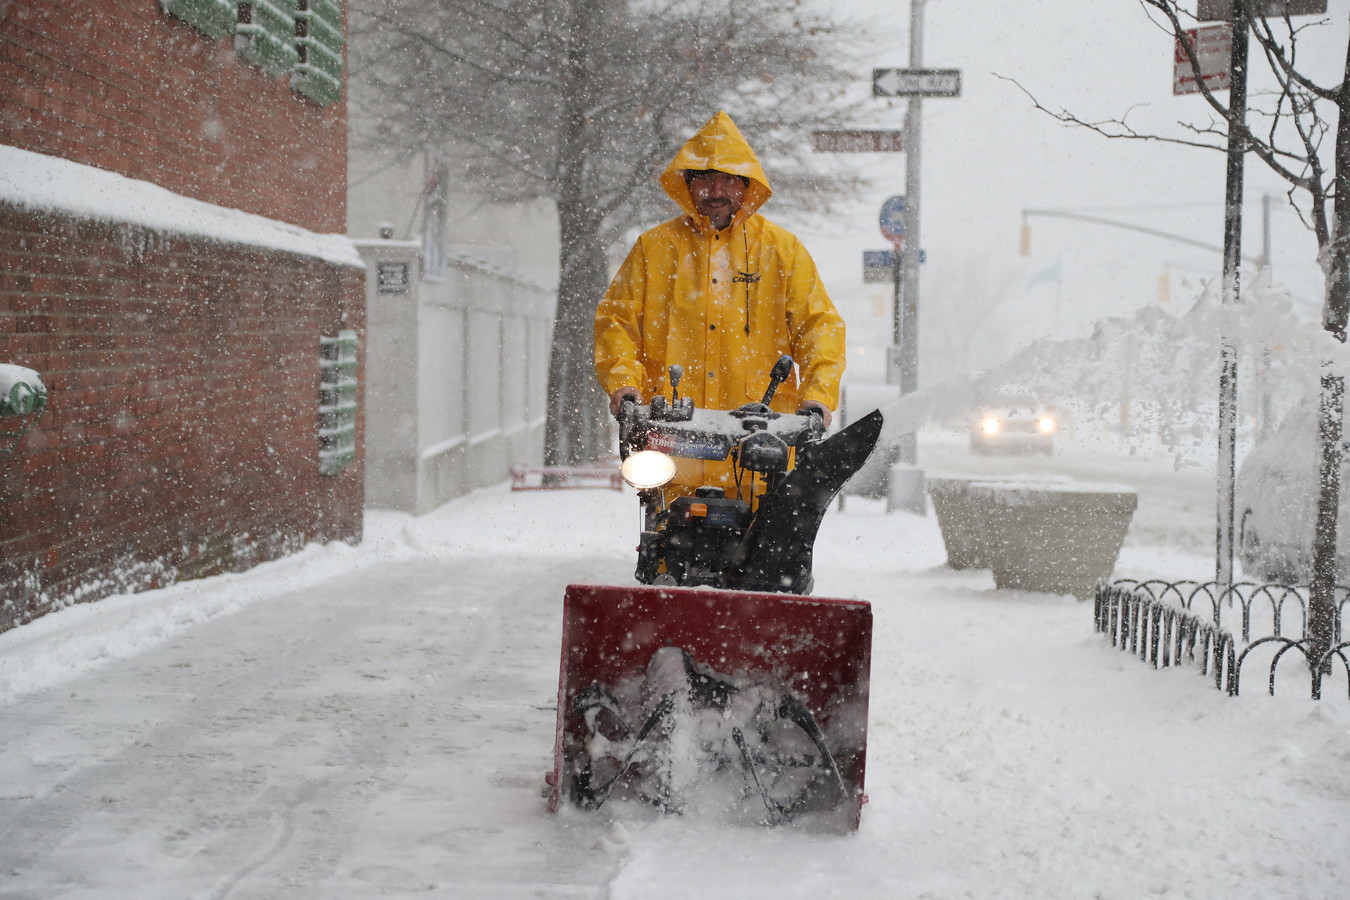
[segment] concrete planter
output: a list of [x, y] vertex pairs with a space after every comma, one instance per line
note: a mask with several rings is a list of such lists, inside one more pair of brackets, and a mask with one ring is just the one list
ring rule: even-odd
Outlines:
[[952, 568], [988, 567], [993, 571], [996, 587], [1073, 595], [1081, 599], [1091, 598], [1096, 580], [1110, 577], [1138, 500], [1135, 490], [1123, 485], [1064, 482], [976, 481], [961, 479], [930, 479], [929, 488]]
[[926, 484], [947, 552], [949, 566], [954, 569], [982, 568], [988, 565], [983, 549], [983, 512], [975, 508], [968, 491], [972, 480], [957, 478], [930, 478]]
[[1110, 577], [1137, 503], [1137, 494], [1131, 487], [1109, 484], [1055, 484], [974, 482], [968, 489], [973, 502], [987, 511], [983, 521], [984, 547], [997, 587], [1052, 593], [1069, 593], [1082, 600], [1091, 598], [1096, 580]]

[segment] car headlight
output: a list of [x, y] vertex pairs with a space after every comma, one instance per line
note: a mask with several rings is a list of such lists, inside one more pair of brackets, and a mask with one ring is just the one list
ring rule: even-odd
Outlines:
[[985, 434], [994, 435], [1000, 430], [1000, 423], [998, 419], [994, 417], [986, 417], [981, 423], [981, 429]]
[[1044, 416], [1039, 419], [1037, 424], [1039, 429], [1042, 433], [1051, 433], [1055, 428], [1055, 420], [1049, 416]]
[[647, 490], [659, 488], [670, 482], [675, 474], [675, 462], [671, 457], [658, 451], [645, 450], [629, 455], [622, 463], [621, 472], [624, 479], [628, 484], [639, 490]]

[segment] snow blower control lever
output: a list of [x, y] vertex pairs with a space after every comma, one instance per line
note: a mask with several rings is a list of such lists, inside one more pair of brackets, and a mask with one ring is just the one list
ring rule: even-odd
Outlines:
[[788, 377], [792, 373], [793, 361], [789, 355], [782, 355], [770, 372], [770, 381], [761, 402], [766, 407], [770, 404], [777, 389]]

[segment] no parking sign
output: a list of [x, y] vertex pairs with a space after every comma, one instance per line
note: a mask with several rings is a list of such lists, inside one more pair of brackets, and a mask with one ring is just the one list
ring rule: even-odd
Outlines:
[[903, 245], [905, 228], [904, 223], [905, 197], [897, 195], [887, 199], [881, 208], [880, 217], [880, 229], [883, 236], [893, 244], [899, 247]]

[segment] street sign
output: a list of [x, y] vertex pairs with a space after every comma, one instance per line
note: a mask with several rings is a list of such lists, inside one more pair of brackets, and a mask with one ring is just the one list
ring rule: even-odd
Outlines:
[[1181, 40], [1177, 40], [1174, 53], [1173, 95], [1182, 95], [1200, 92], [1201, 82], [1212, 91], [1227, 90], [1230, 85], [1232, 46], [1232, 24], [1222, 23], [1187, 30], [1183, 32], [1184, 39], [1195, 52], [1201, 77], [1197, 78]]
[[880, 97], [904, 96], [959, 97], [961, 88], [961, 71], [956, 69], [903, 69], [875, 68], [873, 72], [873, 95]]
[[[1324, 14], [1327, 10], [1327, 0], [1264, 0], [1253, 14], [1261, 16], [1274, 17], [1315, 14]], [[1200, 21], [1220, 21], [1231, 22], [1233, 18], [1233, 0], [1199, 0], [1196, 17]]]
[[879, 219], [880, 229], [883, 236], [892, 243], [898, 245], [902, 244], [905, 228], [904, 221], [905, 201], [903, 196], [892, 196], [886, 200], [881, 209]]
[[902, 152], [902, 132], [898, 130], [886, 131], [856, 130], [852, 131], [818, 131], [813, 133], [813, 149], [818, 152]]
[[[863, 283], [888, 283], [893, 281], [896, 256], [896, 250], [873, 250], [863, 252]], [[926, 254], [921, 249], [919, 263], [926, 263]]]
[[894, 278], [894, 268], [896, 254], [894, 250], [876, 250], [872, 251], [863, 251], [863, 283], [872, 283], [891, 282]]

